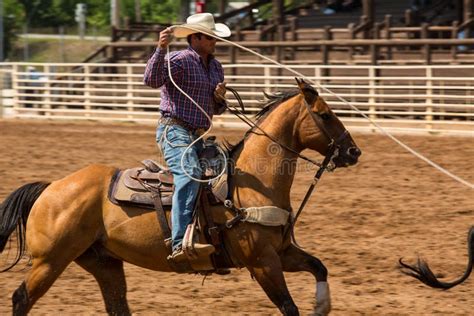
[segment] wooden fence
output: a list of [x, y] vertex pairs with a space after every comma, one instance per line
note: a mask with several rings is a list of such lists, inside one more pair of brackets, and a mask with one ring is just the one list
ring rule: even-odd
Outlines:
[[[332, 64], [417, 64], [423, 64], [427, 65], [434, 64], [459, 63], [469, 64], [474, 62], [474, 52], [468, 48], [474, 45], [474, 38], [467, 39], [348, 39], [330, 40], [268, 41], [256, 41], [234, 42], [247, 48], [261, 52], [281, 62], [296, 64], [309, 63], [319, 63], [323, 65]], [[109, 43], [101, 52], [109, 57], [101, 57], [107, 60], [119, 60], [125, 62], [146, 60], [156, 47], [156, 42], [144, 41], [140, 42], [119, 42]], [[230, 43], [218, 42], [216, 54], [221, 61], [232, 64], [253, 62], [260, 63], [259, 59], [241, 50]], [[176, 41], [171, 44], [172, 49], [188, 47], [187, 41]]]
[[[419, 26], [394, 26], [391, 15], [386, 15], [382, 22], [369, 23], [364, 15], [359, 24], [351, 23], [345, 28], [337, 28], [329, 27], [308, 29], [298, 27], [297, 17], [288, 18], [287, 24], [258, 25], [255, 30], [240, 30], [239, 25], [234, 28], [231, 40], [252, 49], [264, 49], [269, 54], [273, 54], [277, 60], [297, 63], [306, 57], [295, 58], [295, 52], [302, 51], [319, 52], [315, 59], [322, 64], [335, 63], [359, 63], [382, 64], [415, 63], [422, 64], [462, 62], [467, 63], [474, 61], [474, 40], [469, 36], [474, 20], [470, 18], [460, 25], [456, 20], [449, 26], [437, 26], [424, 23]], [[154, 50], [159, 33], [166, 25], [112, 29], [112, 42], [104, 46], [89, 56], [84, 62], [146, 62], [146, 56]], [[220, 50], [223, 57], [229, 56], [228, 63], [243, 63], [248, 61], [245, 55], [241, 55], [234, 47], [224, 43], [219, 43], [219, 47], [228, 49]], [[337, 53], [341, 50], [347, 53], [342, 59]], [[179, 47], [188, 44], [184, 42], [174, 44]]]
[[[316, 84], [329, 89], [355, 106], [375, 122], [393, 131], [443, 133], [449, 134], [458, 133], [474, 135], [474, 65], [424, 66], [350, 66], [294, 65], [293, 69], [301, 73]], [[43, 64], [5, 63], [0, 66], [4, 93], [2, 114], [6, 117], [18, 118], [121, 121], [147, 123], [155, 123], [158, 117], [159, 91], [143, 85], [144, 64]], [[263, 92], [269, 93], [296, 88], [294, 74], [272, 65], [238, 64], [226, 64], [225, 68], [228, 85], [238, 90], [245, 104], [248, 114], [255, 114], [262, 107]], [[320, 94], [350, 129], [375, 130], [373, 125], [345, 103], [323, 89], [319, 88]], [[244, 127], [243, 123], [229, 113], [214, 118], [215, 124], [221, 126]], [[231, 105], [237, 103], [228, 93]]]

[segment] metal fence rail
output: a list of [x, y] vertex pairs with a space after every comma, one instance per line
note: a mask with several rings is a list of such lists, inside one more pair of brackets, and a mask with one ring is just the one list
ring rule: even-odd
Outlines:
[[[357, 107], [374, 121], [392, 131], [470, 134], [474, 134], [474, 65], [424, 66], [343, 66], [299, 65], [291, 67], [313, 82], [328, 89]], [[158, 115], [157, 108], [160, 101], [160, 91], [143, 86], [144, 64], [45, 64], [5, 63], [0, 65], [4, 110], [0, 111], [5, 117], [50, 119], [100, 120], [146, 122], [156, 122]], [[296, 88], [294, 74], [272, 65], [239, 64], [235, 65], [224, 65], [228, 85], [239, 91], [249, 114], [255, 114], [262, 106], [263, 92], [268, 93]], [[319, 88], [321, 95], [335, 111], [349, 129], [374, 130], [374, 126], [340, 100]], [[233, 115], [226, 113], [215, 117], [215, 124], [222, 126], [244, 127]], [[236, 100], [228, 93], [230, 103], [236, 106]]]

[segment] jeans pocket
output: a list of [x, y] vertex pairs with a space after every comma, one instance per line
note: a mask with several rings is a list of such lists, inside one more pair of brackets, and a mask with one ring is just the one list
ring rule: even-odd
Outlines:
[[188, 132], [184, 128], [177, 126], [173, 126], [169, 125], [165, 128], [164, 133], [164, 141], [172, 147], [174, 148], [179, 147], [187, 147], [192, 141], [190, 136]]
[[155, 139], [156, 143], [161, 147], [163, 143], [164, 137], [165, 134], [168, 126], [163, 125], [159, 125], [156, 130], [156, 134]]

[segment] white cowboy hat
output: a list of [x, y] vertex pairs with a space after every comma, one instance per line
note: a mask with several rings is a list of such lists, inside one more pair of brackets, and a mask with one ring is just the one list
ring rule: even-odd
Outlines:
[[213, 34], [219, 37], [228, 37], [232, 34], [230, 30], [225, 24], [219, 23], [215, 23], [213, 15], [209, 13], [200, 13], [189, 16], [186, 21], [186, 24], [178, 25], [174, 27], [174, 36], [181, 38], [186, 37], [191, 34], [200, 32]]

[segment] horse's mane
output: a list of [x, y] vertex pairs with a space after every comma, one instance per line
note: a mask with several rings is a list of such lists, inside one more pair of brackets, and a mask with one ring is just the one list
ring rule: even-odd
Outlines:
[[[260, 125], [271, 112], [275, 110], [278, 106], [299, 93], [299, 90], [290, 90], [290, 91], [271, 93], [273, 94], [268, 94], [264, 92], [265, 100], [262, 108], [255, 116], [256, 120], [255, 124]], [[227, 151], [228, 157], [230, 157], [242, 147], [245, 140], [249, 135], [255, 131], [256, 127], [251, 127], [245, 134], [243, 138], [236, 144], [232, 144], [224, 140], [224, 144], [223, 144]]]

